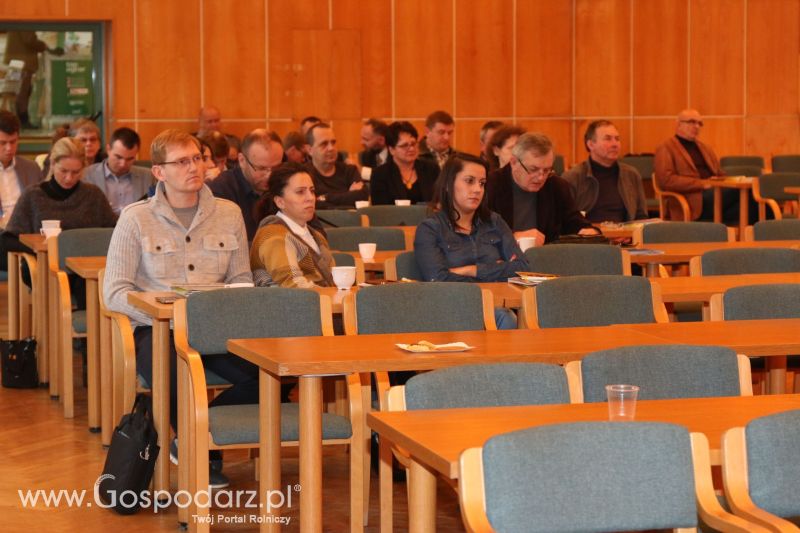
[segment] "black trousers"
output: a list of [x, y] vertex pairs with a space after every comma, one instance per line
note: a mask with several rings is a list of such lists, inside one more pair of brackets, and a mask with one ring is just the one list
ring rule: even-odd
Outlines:
[[[740, 207], [740, 194], [738, 189], [722, 189], [722, 222], [729, 225], [738, 225], [739, 221]], [[699, 220], [706, 221], [713, 221], [714, 211], [714, 189], [708, 189], [703, 191], [703, 195], [702, 212]], [[758, 221], [758, 205], [750, 192], [748, 196], [748, 223], [751, 225]]]
[[[251, 363], [235, 355], [228, 353], [224, 354], [203, 356], [204, 367], [212, 371], [233, 385], [222, 392], [211, 402], [209, 406], [257, 404], [259, 400], [258, 389], [258, 367]], [[137, 364], [137, 370], [148, 382], [152, 384], [152, 326], [138, 326], [134, 331], [134, 336]], [[170, 423], [177, 434], [177, 355], [174, 343], [174, 338], [171, 331], [170, 336]]]

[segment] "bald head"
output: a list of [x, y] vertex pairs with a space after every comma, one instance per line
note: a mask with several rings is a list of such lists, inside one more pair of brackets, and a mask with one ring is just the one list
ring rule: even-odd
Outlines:
[[676, 125], [676, 134], [680, 137], [687, 140], [692, 141], [696, 140], [703, 126], [703, 122], [702, 117], [698, 111], [694, 109], [685, 109], [678, 114]]
[[202, 135], [214, 131], [221, 131], [221, 114], [218, 108], [211, 106], [207, 106], [200, 109], [198, 117], [198, 133]]

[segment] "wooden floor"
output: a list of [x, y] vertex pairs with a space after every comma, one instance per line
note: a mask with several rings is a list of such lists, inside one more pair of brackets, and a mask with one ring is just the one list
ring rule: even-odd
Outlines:
[[[75, 416], [71, 421], [63, 418], [60, 404], [50, 399], [46, 389], [20, 390], [0, 388], [0, 452], [3, 471], [0, 475], [0, 513], [3, 531], [71, 531], [170, 532], [178, 530], [177, 513], [174, 507], [156, 514], [147, 509], [131, 516], [120, 516], [93, 503], [93, 486], [103, 468], [105, 453], [98, 434], [89, 433], [87, 428], [86, 389], [77, 386]], [[349, 504], [348, 457], [344, 446], [326, 448], [324, 459], [324, 531], [344, 532], [349, 530]], [[38, 489], [51, 490], [86, 491], [86, 502], [80, 507], [61, 505], [48, 507], [41, 503], [32, 508], [23, 506], [19, 493]], [[231, 489], [258, 489], [253, 477], [253, 465], [244, 452], [226, 453], [224, 471], [231, 480]], [[456, 497], [449, 487], [439, 484], [437, 531], [463, 531]], [[407, 531], [407, 509], [404, 483], [395, 483], [395, 509], [394, 522], [396, 531]], [[298, 483], [298, 463], [296, 449], [285, 449], [282, 463], [283, 485]], [[369, 525], [365, 531], [376, 532], [379, 526], [377, 479], [373, 476], [370, 502]], [[7, 329], [6, 284], [0, 285], [0, 334], [4, 339]], [[215, 524], [213, 531], [258, 531], [254, 524]], [[291, 511], [283, 514], [292, 519], [284, 531], [298, 531], [299, 502], [295, 500]], [[246, 511], [225, 510], [221, 513], [228, 517], [246, 516]], [[81, 373], [76, 365], [76, 382], [80, 380]], [[176, 480], [177, 474], [173, 465], [172, 480]], [[221, 511], [212, 509], [213, 516]]]

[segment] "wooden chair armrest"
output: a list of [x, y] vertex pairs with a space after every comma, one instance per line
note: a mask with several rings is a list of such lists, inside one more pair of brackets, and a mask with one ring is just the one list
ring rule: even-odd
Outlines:
[[463, 523], [469, 533], [487, 533], [494, 532], [486, 514], [485, 492], [482, 459], [482, 448], [477, 447], [464, 450], [460, 457], [459, 498]]
[[685, 196], [679, 193], [668, 191], [664, 191], [662, 190], [660, 194], [664, 197], [673, 198], [678, 202], [682, 210], [683, 214], [683, 221], [687, 222], [691, 221], [691, 211]]

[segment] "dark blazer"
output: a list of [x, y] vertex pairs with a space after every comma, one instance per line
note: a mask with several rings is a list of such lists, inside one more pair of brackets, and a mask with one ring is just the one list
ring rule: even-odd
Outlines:
[[[545, 242], [551, 242], [557, 239], [560, 235], [573, 234], [584, 228], [592, 227], [591, 223], [577, 210], [569, 183], [557, 176], [550, 176], [537, 194], [537, 228], [545, 237]], [[513, 204], [513, 180], [511, 172], [511, 164], [506, 166], [491, 173], [487, 182], [486, 190], [489, 208], [499, 214], [506, 222], [513, 231], [523, 231], [531, 228], [517, 228], [513, 226], [514, 221]]]
[[[396, 199], [410, 199], [408, 190], [403, 183], [400, 170], [390, 155], [386, 163], [374, 169], [371, 176], [370, 183], [372, 205], [392, 205]], [[417, 181], [414, 187], [418, 187], [420, 197], [418, 201], [429, 202], [433, 196], [434, 185], [439, 174], [439, 168], [436, 163], [418, 158], [413, 165], [417, 175]]]
[[14, 162], [15, 171], [16, 171], [20, 187], [20, 191], [23, 192], [27, 188], [40, 182], [43, 176], [42, 171], [36, 163], [32, 161], [16, 155]]
[[215, 197], [229, 200], [235, 203], [240, 207], [245, 224], [248, 242], [252, 242], [260, 221], [256, 212], [256, 206], [260, 196], [246, 179], [240, 167], [224, 171], [215, 179], [206, 183]]

